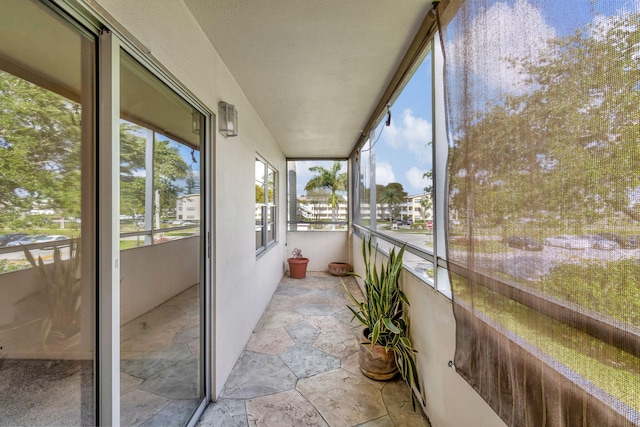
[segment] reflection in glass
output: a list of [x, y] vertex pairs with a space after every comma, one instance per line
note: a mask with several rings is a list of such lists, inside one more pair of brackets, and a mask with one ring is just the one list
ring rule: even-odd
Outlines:
[[0, 425], [91, 425], [95, 424], [94, 395], [94, 255], [93, 172], [93, 94], [94, 40], [78, 33], [45, 8], [32, 1], [3, 3], [0, 24], [0, 168]]
[[255, 159], [255, 221], [256, 243], [256, 251], [261, 252], [265, 250], [268, 245], [273, 244], [276, 240], [276, 205], [275, 201], [277, 197], [277, 173], [271, 166], [259, 159]]
[[185, 425], [204, 397], [202, 343], [201, 232], [200, 226], [202, 211], [200, 190], [202, 126], [193, 126], [194, 120], [203, 123], [204, 117], [122, 51], [121, 76], [121, 275], [121, 424], [126, 425], [145, 423], [152, 425], [166, 424]]

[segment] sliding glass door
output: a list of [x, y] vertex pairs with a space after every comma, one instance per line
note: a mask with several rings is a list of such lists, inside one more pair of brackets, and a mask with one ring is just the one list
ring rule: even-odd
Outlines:
[[120, 210], [119, 214], [121, 274], [120, 287], [121, 344], [120, 349], [121, 393], [121, 424], [126, 425], [185, 425], [204, 397], [201, 344], [203, 325], [202, 305], [203, 243], [201, 222], [203, 218], [200, 178], [203, 172], [201, 154], [204, 131], [204, 116], [148, 71], [130, 55], [120, 51]]
[[3, 1], [0, 19], [0, 176], [0, 425], [95, 425], [94, 363], [95, 359], [95, 194], [94, 127], [95, 59], [96, 41], [94, 36], [63, 20], [49, 8], [35, 1]]
[[206, 195], [207, 149], [205, 141], [211, 121], [200, 106], [175, 83], [164, 80], [157, 67], [137, 55], [135, 48], [103, 27], [98, 16], [86, 16], [64, 3], [32, 0], [4, 0], [0, 17], [0, 242], [0, 426], [65, 425], [187, 425], [206, 401], [205, 327], [205, 278], [208, 268], [206, 241], [208, 211]]

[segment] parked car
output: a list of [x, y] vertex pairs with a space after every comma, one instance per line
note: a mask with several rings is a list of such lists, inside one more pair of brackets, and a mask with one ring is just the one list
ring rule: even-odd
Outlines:
[[34, 243], [39, 239], [46, 237], [48, 235], [41, 234], [39, 235], [27, 235], [17, 240], [10, 242], [5, 246], [9, 247], [12, 247]]
[[532, 251], [543, 251], [543, 245], [532, 238], [525, 236], [515, 235], [517, 236], [509, 236], [502, 241], [507, 244], [507, 246], [520, 249]]
[[589, 234], [582, 236], [582, 237], [588, 240], [591, 244], [591, 248], [596, 249], [612, 250], [620, 247], [620, 245], [614, 241], [606, 239], [600, 235], [594, 234]]
[[42, 249], [51, 249], [57, 246], [63, 246], [60, 242], [66, 241], [70, 240], [70, 238], [66, 236], [62, 235], [50, 235], [44, 237], [40, 239], [35, 240], [33, 243], [55, 242], [56, 244], [49, 246], [42, 247]]
[[610, 241], [616, 242], [620, 248], [627, 249], [636, 249], [640, 247], [640, 239], [636, 236], [625, 236], [615, 233], [600, 233], [597, 235]]
[[550, 237], [545, 239], [545, 244], [551, 246], [555, 246], [564, 248], [569, 249], [589, 249], [591, 246], [591, 242], [588, 240], [575, 235], [557, 235], [559, 236]]
[[0, 247], [8, 246], [6, 245], [11, 242], [19, 239], [23, 237], [27, 236], [27, 233], [8, 233], [6, 234], [0, 235]]

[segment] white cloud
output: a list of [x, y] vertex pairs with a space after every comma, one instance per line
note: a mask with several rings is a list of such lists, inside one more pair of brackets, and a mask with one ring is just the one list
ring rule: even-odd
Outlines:
[[391, 125], [382, 132], [386, 143], [395, 149], [406, 149], [422, 163], [428, 161], [431, 157], [431, 150], [428, 144], [432, 139], [432, 127], [430, 122], [423, 118], [414, 115], [412, 109], [407, 109], [402, 112], [402, 116], [399, 125], [394, 124], [399, 120], [392, 121]]
[[430, 181], [422, 176], [427, 171], [414, 166], [405, 172], [405, 177], [411, 187], [409, 190], [410, 194], [416, 193], [420, 193], [424, 192], [424, 188]]
[[477, 15], [471, 23], [466, 33], [457, 35], [456, 39], [447, 48], [454, 67], [461, 65], [458, 61], [464, 60], [466, 64], [476, 71], [482, 83], [486, 85], [488, 90], [496, 90], [513, 93], [522, 93], [527, 90], [526, 75], [521, 73], [519, 67], [512, 67], [507, 59], [528, 58], [534, 61], [540, 57], [548, 39], [556, 36], [556, 30], [546, 23], [541, 12], [526, 0], [516, 0], [512, 7], [504, 2], [497, 2], [484, 13]]
[[386, 185], [392, 182], [397, 182], [391, 165], [386, 162], [376, 162], [376, 175], [375, 179], [377, 185]]

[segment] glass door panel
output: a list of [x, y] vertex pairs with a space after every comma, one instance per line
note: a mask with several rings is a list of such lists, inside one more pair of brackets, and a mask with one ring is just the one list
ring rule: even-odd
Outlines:
[[73, 27], [47, 8], [34, 1], [3, 1], [0, 20], [0, 172], [0, 425], [95, 425], [94, 361], [95, 335], [95, 186], [94, 147], [95, 39]]
[[200, 157], [204, 117], [126, 53], [121, 51], [120, 204], [121, 298], [121, 425], [185, 425], [204, 397], [202, 362], [203, 298], [202, 286], [203, 264], [201, 223], [202, 215], [200, 184], [202, 165]]

